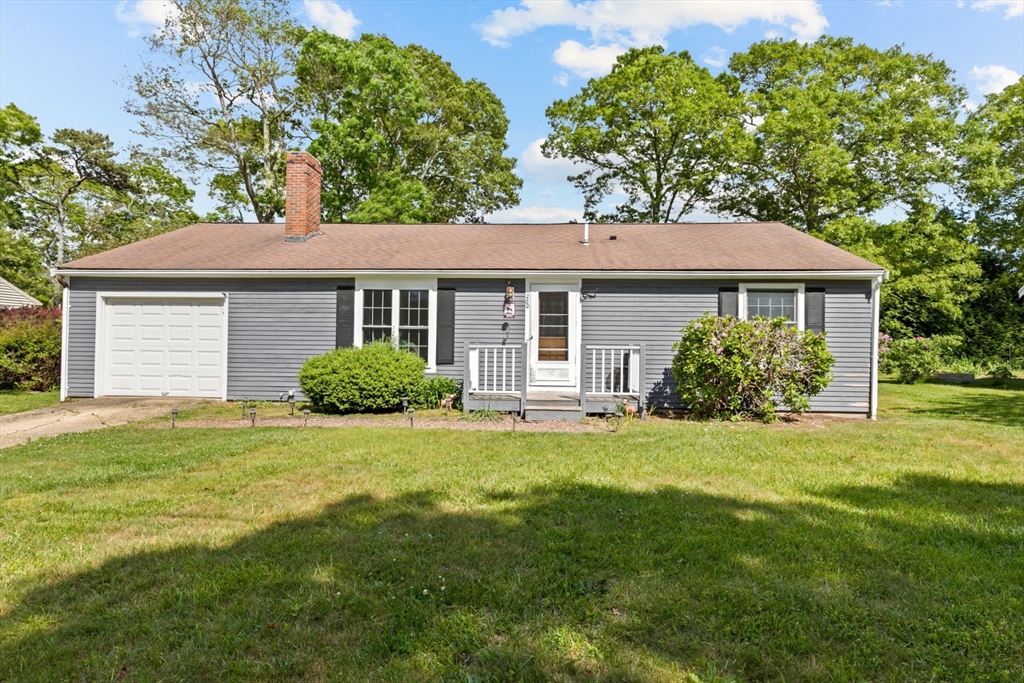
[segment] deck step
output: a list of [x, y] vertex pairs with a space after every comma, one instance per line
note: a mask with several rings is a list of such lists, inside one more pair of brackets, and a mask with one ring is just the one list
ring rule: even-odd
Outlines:
[[581, 407], [578, 403], [574, 406], [568, 405], [540, 405], [527, 403], [525, 414], [525, 419], [529, 421], [551, 421], [555, 420], [570, 421], [579, 421], [582, 417]]

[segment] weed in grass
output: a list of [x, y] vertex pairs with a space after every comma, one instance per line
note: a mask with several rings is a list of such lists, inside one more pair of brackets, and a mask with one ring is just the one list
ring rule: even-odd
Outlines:
[[472, 422], [501, 422], [507, 414], [489, 409], [481, 409], [466, 413], [463, 417], [464, 420]]

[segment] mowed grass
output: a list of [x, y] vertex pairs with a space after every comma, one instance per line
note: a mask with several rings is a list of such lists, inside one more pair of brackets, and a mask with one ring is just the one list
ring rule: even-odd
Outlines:
[[22, 412], [35, 409], [54, 406], [58, 404], [60, 399], [58, 391], [44, 392], [28, 392], [5, 390], [0, 390], [0, 416]]
[[370, 428], [254, 428], [213, 430], [128, 427], [41, 441], [0, 452], [0, 681], [421, 681], [1024, 681], [1024, 389], [885, 385], [882, 419], [775, 425], [666, 422], [632, 423], [618, 433], [549, 434]]

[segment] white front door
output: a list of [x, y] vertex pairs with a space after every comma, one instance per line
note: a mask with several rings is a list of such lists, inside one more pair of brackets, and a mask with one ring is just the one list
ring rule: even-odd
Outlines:
[[226, 314], [223, 298], [133, 298], [109, 297], [103, 301], [103, 327], [98, 359], [101, 365], [97, 395], [203, 397], [222, 398], [224, 393], [225, 368]]
[[578, 385], [578, 362], [580, 335], [580, 282], [569, 283], [532, 283], [528, 285], [528, 298], [529, 314], [528, 339], [530, 343], [530, 390], [551, 391], [576, 389]]

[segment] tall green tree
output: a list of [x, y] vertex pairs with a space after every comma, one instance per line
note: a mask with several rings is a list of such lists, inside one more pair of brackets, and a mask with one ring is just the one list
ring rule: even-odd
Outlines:
[[982, 273], [978, 263], [979, 249], [972, 239], [972, 224], [960, 218], [948, 209], [922, 203], [914, 207], [905, 219], [882, 223], [858, 217], [839, 219], [829, 224], [819, 235], [823, 239], [861, 255], [887, 268], [890, 276], [882, 285], [880, 326], [883, 332], [898, 338], [920, 335], [959, 334], [966, 309], [978, 295]]
[[967, 201], [975, 211], [979, 242], [1015, 272], [1024, 274], [1024, 78], [999, 93], [989, 95], [984, 104], [969, 116], [963, 127], [963, 163], [960, 176], [960, 186]]
[[292, 82], [296, 48], [303, 32], [288, 16], [288, 0], [168, 0], [173, 6], [164, 28], [147, 39], [152, 57], [128, 82], [135, 96], [125, 108], [140, 117], [140, 131], [193, 174], [212, 174], [211, 195], [221, 202], [221, 214], [230, 218], [251, 210], [259, 222], [273, 222], [284, 210], [284, 155], [298, 126]]
[[9, 184], [22, 217], [21, 229], [30, 237], [40, 250], [44, 263], [50, 267], [67, 261], [66, 255], [76, 247], [84, 215], [82, 201], [88, 194], [108, 191], [125, 192], [132, 190], [131, 179], [125, 166], [117, 160], [117, 153], [109, 137], [91, 130], [58, 129], [53, 134], [51, 144], [37, 143], [22, 150], [22, 158], [9, 166]]
[[586, 218], [597, 221], [600, 204], [615, 191], [622, 191], [628, 199], [603, 219], [621, 221], [677, 222], [717, 194], [723, 175], [731, 170], [744, 140], [741, 118], [743, 103], [727, 78], [715, 79], [706, 69], [696, 64], [687, 52], [667, 53], [659, 46], [640, 49], [635, 48], [620, 56], [609, 75], [590, 80], [576, 96], [555, 102], [545, 111], [552, 130], [541, 150], [548, 158], [566, 158], [581, 164], [582, 172], [567, 178], [584, 194]]
[[900, 204], [906, 209], [930, 200], [934, 186], [953, 180], [957, 117], [967, 92], [954, 82], [952, 70], [943, 62], [926, 55], [908, 53], [898, 46], [882, 51], [843, 38], [823, 37], [814, 43], [763, 41], [730, 58], [729, 71], [740, 81], [748, 102], [746, 126], [751, 143], [736, 173], [732, 173], [716, 207], [720, 213], [760, 220], [778, 220], [812, 233], [819, 233], [832, 221], [852, 217], [868, 217], [887, 205]]
[[365, 35], [356, 41], [342, 39], [321, 31], [313, 31], [303, 41], [296, 71], [301, 95], [312, 119], [311, 127], [316, 135], [307, 149], [321, 161], [323, 169], [322, 205], [327, 222], [415, 222], [482, 221], [486, 214], [517, 204], [521, 180], [513, 174], [516, 160], [505, 155], [508, 120], [502, 103], [485, 84], [474, 79], [464, 80], [438, 55], [417, 45], [399, 47], [384, 36]]
[[0, 225], [0, 276], [19, 288], [44, 303], [50, 302], [54, 293], [47, 270], [43, 265], [35, 245], [27, 238], [16, 233], [4, 225]]

